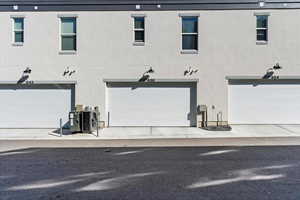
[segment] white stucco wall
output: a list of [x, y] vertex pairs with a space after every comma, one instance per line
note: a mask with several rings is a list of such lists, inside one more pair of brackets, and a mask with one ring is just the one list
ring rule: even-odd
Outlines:
[[[76, 93], [76, 104], [83, 104], [93, 106], [99, 105], [103, 120], [107, 118], [104, 114], [105, 108], [105, 85], [102, 79], [137, 79], [151, 66], [156, 71], [151, 78], [174, 79], [199, 79], [198, 88], [198, 104], [206, 104], [209, 108], [209, 120], [216, 120], [216, 113], [222, 110], [224, 119], [227, 120], [227, 82], [224, 76], [237, 75], [263, 75], [268, 67], [272, 67], [278, 61], [283, 67], [279, 75], [300, 75], [300, 62], [299, 57], [300, 44], [300, 10], [230, 10], [226, 11], [190, 11], [192, 13], [199, 13], [199, 54], [181, 54], [181, 19], [178, 13], [188, 13], [189, 11], [146, 11], [139, 12], [147, 15], [145, 24], [146, 36], [145, 46], [133, 46], [133, 21], [131, 15], [138, 12], [68, 12], [77, 15], [77, 55], [59, 55], [59, 19], [57, 15], [63, 12], [5, 13], [0, 13], [0, 36], [1, 40], [0, 51], [0, 80], [17, 81], [25, 67], [32, 68], [31, 80], [77, 80]], [[269, 41], [267, 45], [256, 45], [256, 19], [253, 12], [269, 12]], [[24, 46], [12, 46], [12, 22], [10, 16], [16, 14], [25, 14], [25, 41]], [[198, 73], [186, 77], [182, 74], [190, 66], [199, 69]], [[62, 76], [63, 71], [68, 67], [77, 71], [71, 76]], [[213, 104], [216, 108], [213, 112], [211, 108]]]

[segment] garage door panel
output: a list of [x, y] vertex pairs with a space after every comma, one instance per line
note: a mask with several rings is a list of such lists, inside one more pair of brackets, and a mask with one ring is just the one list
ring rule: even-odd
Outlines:
[[126, 87], [107, 87], [107, 110], [109, 113], [109, 125], [112, 126], [190, 126], [191, 122], [188, 116], [191, 109], [191, 87], [154, 87], [156, 86], [148, 87]]
[[229, 123], [234, 124], [300, 124], [300, 84], [261, 84], [257, 85], [249, 84], [244, 84], [242, 85], [229, 85]]
[[12, 89], [4, 88], [0, 89], [0, 109], [2, 114], [0, 116], [0, 128], [55, 128], [59, 127], [59, 119], [62, 118], [65, 125], [68, 121], [68, 112], [71, 111], [72, 103], [71, 89], [30, 89], [26, 88]]

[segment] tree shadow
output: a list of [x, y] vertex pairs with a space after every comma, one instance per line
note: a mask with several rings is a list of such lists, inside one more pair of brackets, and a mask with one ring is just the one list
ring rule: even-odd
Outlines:
[[[299, 159], [300, 147], [281, 146], [279, 147], [222, 147], [146, 148], [110, 148], [108, 152], [107, 148], [29, 148], [10, 151], [0, 152], [0, 199], [23, 199], [131, 199], [239, 199], [298, 199], [300, 186]], [[271, 197], [266, 191], [271, 192]]]

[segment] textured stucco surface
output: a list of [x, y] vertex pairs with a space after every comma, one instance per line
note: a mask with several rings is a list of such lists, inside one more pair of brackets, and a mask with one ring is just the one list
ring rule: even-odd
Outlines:
[[[209, 105], [209, 120], [216, 120], [216, 115], [220, 110], [223, 114], [223, 119], [227, 120], [227, 83], [226, 76], [262, 76], [268, 67], [272, 67], [278, 61], [283, 67], [279, 75], [299, 75], [300, 25], [300, 10], [229, 10], [227, 11], [157, 11], [125, 12], [121, 11], [107, 12], [68, 12], [72, 14], [77, 14], [77, 42], [78, 50], [76, 55], [59, 55], [59, 21], [58, 14], [65, 14], [61, 12], [44, 12], [0, 13], [1, 42], [0, 49], [0, 81], [11, 81], [18, 80], [25, 68], [29, 67], [33, 70], [29, 80], [55, 81], [77, 81], [76, 90], [76, 104], [82, 104], [100, 107], [102, 121], [106, 119], [105, 112], [105, 84], [102, 79], [138, 79], [151, 66], [155, 71], [151, 78], [166, 79], [199, 79], [197, 90], [197, 103]], [[199, 54], [181, 54], [181, 19], [178, 14], [188, 12], [200, 14], [199, 21]], [[269, 41], [267, 45], [256, 45], [256, 28], [255, 12], [269, 12]], [[140, 13], [147, 15], [145, 24], [146, 36], [145, 46], [133, 46], [133, 22], [131, 14]], [[23, 46], [12, 46], [12, 22], [10, 15], [21, 14], [25, 16], [25, 42]], [[183, 76], [184, 72], [189, 66], [200, 71], [190, 76]], [[72, 76], [63, 76], [63, 71], [68, 67], [77, 71]], [[211, 109], [214, 104], [215, 110]]]

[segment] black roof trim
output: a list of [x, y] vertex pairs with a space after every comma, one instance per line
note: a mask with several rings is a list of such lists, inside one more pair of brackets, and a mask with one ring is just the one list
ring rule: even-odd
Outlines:
[[[231, 10], [254, 9], [300, 9], [300, 0], [274, 0], [264, 1], [265, 5], [262, 7], [259, 6], [259, 0], [85, 0], [28, 0], [0, 0], [0, 11], [12, 11], [16, 12], [23, 11], [136, 11], [143, 10], [147, 11], [154, 10], [152, 11], [167, 10]], [[18, 6], [17, 10], [12, 9], [14, 5]], [[136, 9], [136, 5], [140, 5], [140, 9]], [[159, 9], [157, 4], [161, 5]], [[38, 6], [37, 10], [34, 8]]]

